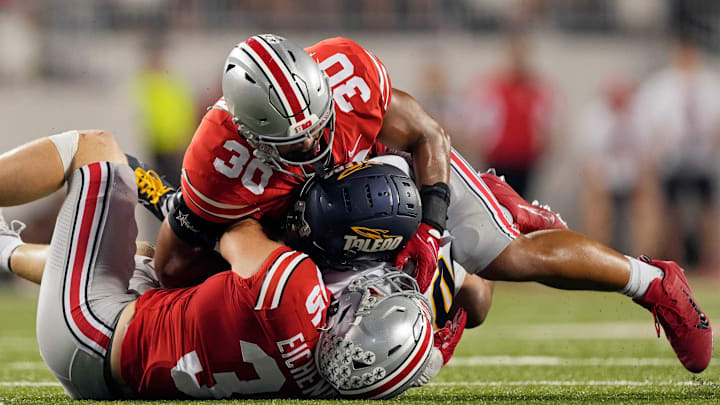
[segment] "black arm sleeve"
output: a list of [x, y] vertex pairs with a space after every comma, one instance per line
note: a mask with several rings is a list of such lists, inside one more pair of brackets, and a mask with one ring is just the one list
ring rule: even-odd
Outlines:
[[432, 226], [437, 229], [442, 233], [446, 228], [447, 214], [451, 196], [449, 187], [446, 183], [438, 182], [431, 186], [425, 185], [420, 189], [420, 196], [422, 204], [422, 222]]
[[214, 248], [221, 236], [226, 230], [229, 224], [219, 224], [208, 221], [197, 215], [189, 208], [184, 200], [181, 190], [173, 196], [172, 207], [167, 217], [168, 222], [171, 228], [178, 237], [184, 241], [190, 244], [211, 249]]

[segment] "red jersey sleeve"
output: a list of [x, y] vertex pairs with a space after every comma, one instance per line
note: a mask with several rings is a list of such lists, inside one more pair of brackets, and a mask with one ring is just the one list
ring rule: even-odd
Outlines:
[[308, 397], [320, 397], [327, 391], [327, 385], [322, 381], [318, 381], [313, 356], [313, 350], [319, 338], [320, 333], [317, 329], [325, 326], [330, 299], [330, 293], [325, 286], [318, 268], [306, 254], [286, 248], [280, 255], [271, 255], [272, 264], [266, 263], [267, 272], [252, 283], [251, 289], [257, 291], [253, 309], [255, 310], [264, 335], [268, 341], [273, 343], [280, 359], [285, 372], [291, 376], [299, 392]]
[[[324, 40], [305, 49], [318, 62], [320, 66], [328, 75], [330, 86], [333, 90], [334, 99], [341, 111], [346, 112], [357, 110], [363, 113], [375, 113], [376, 109], [382, 117], [387, 110], [391, 97], [391, 82], [385, 65], [373, 54], [352, 40], [341, 37], [337, 37]], [[356, 97], [363, 102], [353, 102]]]
[[318, 63], [328, 76], [335, 104], [336, 118], [336, 132], [333, 150], [336, 165], [363, 160], [373, 151], [377, 136], [382, 127], [383, 117], [390, 105], [392, 90], [390, 79], [386, 67], [375, 55], [349, 39], [339, 37], [325, 40], [305, 49]]
[[[288, 331], [299, 332], [304, 336], [304, 340], [315, 342], [319, 334], [316, 329], [325, 326], [326, 316], [326, 309], [329, 305], [330, 294], [324, 284], [318, 268], [306, 254], [288, 249], [285, 253], [278, 256], [265, 275], [259, 288], [253, 310], [264, 312], [264, 317], [268, 320], [265, 324], [267, 336], [274, 340], [287, 338]], [[278, 343], [278, 349], [283, 352], [283, 347]]]

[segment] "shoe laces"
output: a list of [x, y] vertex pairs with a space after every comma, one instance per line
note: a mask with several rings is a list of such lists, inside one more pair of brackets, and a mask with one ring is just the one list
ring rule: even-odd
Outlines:
[[159, 175], [153, 170], [148, 170], [146, 171], [140, 168], [134, 170], [135, 173], [137, 186], [140, 193], [148, 197], [151, 204], [157, 204], [162, 196], [173, 189], [164, 185]]
[[654, 320], [654, 324], [656, 332], [658, 338], [660, 338], [660, 326], [661, 326], [658, 319], [657, 311], [655, 306], [653, 306], [652, 311], [651, 311], [653, 315]]
[[0, 234], [7, 234], [19, 236], [22, 231], [26, 228], [26, 224], [18, 220], [12, 220], [9, 224], [3, 220], [0, 220]]
[[652, 306], [651, 311], [653, 315], [656, 332], [658, 337], [660, 337], [660, 332], [661, 320], [665, 320], [667, 327], [665, 329], [666, 334], [675, 333], [681, 330], [675, 327], [674, 322], [680, 325], [686, 324], [687, 320], [682, 311], [678, 310], [678, 300], [663, 290], [663, 292], [670, 302], [670, 303], [657, 302]]

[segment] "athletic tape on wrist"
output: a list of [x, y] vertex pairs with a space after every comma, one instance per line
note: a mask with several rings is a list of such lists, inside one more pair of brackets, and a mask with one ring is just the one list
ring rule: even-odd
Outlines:
[[76, 129], [58, 134], [49, 136], [49, 138], [55, 146], [59, 154], [63, 166], [64, 178], [68, 178], [71, 165], [78, 148], [79, 137], [79, 133]]

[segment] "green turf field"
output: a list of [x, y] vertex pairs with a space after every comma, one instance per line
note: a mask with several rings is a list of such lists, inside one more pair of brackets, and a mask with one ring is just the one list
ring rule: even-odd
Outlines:
[[[575, 404], [604, 403], [646, 404], [651, 403], [693, 404], [720, 404], [720, 351], [714, 350], [714, 363], [698, 377], [688, 372], [679, 364], [665, 339], [656, 339], [650, 313], [617, 294], [561, 292], [534, 285], [502, 284], [497, 286], [494, 304], [486, 324], [466, 333], [453, 361], [426, 387], [411, 390], [393, 401], [399, 403], [490, 403], [494, 404], [533, 403]], [[35, 342], [35, 289], [13, 291], [0, 289], [0, 405], [40, 403], [65, 403], [69, 401], [42, 362]], [[715, 327], [720, 328], [720, 281], [691, 280], [695, 288], [695, 295]], [[311, 403], [319, 401], [276, 401], [249, 401], [278, 404], [291, 403]]]

